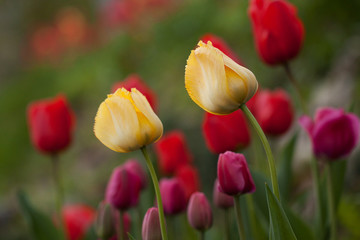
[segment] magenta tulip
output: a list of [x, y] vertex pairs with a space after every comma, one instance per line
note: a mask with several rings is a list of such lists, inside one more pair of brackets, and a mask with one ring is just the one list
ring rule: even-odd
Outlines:
[[234, 206], [234, 202], [233, 197], [224, 193], [220, 191], [219, 192], [219, 187], [220, 187], [218, 179], [216, 179], [214, 184], [213, 195], [213, 199], [214, 205], [218, 207], [219, 208], [226, 209], [230, 208]]
[[160, 190], [161, 196], [163, 203], [164, 213], [168, 215], [174, 215], [182, 212], [185, 211], [187, 205], [186, 194], [185, 190], [183, 186], [177, 178], [174, 178], [170, 179], [162, 179], [160, 182]]
[[144, 217], [142, 225], [142, 239], [145, 240], [160, 240], [162, 239], [161, 235], [161, 231], [159, 217], [158, 209], [155, 207], [151, 207], [153, 208], [149, 208]]
[[136, 175], [140, 178], [140, 186], [141, 190], [145, 189], [147, 185], [147, 175], [141, 164], [136, 160], [134, 159], [130, 159], [125, 162], [124, 167], [129, 171]]
[[200, 231], [203, 231], [209, 229], [212, 225], [213, 218], [212, 217], [212, 211], [209, 203], [206, 197], [203, 193], [199, 192], [196, 192], [191, 195], [187, 211], [187, 214], [188, 220], [191, 226], [196, 229]]

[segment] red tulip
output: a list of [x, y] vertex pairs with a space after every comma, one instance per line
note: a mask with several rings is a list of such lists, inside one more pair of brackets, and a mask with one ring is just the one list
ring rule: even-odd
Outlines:
[[139, 201], [139, 197], [141, 182], [140, 177], [125, 168], [121, 166], [114, 169], [107, 186], [106, 193], [106, 201], [112, 205], [115, 209], [125, 210], [136, 205]]
[[147, 99], [149, 103], [155, 112], [157, 109], [157, 101], [155, 93], [149, 88], [137, 74], [133, 74], [131, 75], [130, 75], [123, 81], [118, 82], [114, 84], [112, 88], [112, 92], [115, 92], [118, 88], [122, 88], [122, 87], [131, 92], [131, 88], [135, 88], [141, 92]]
[[255, 185], [251, 175], [245, 158], [243, 154], [236, 153], [228, 151], [219, 155], [217, 173], [218, 178], [219, 182], [219, 190], [224, 193], [232, 196], [242, 194], [251, 193], [255, 191]]
[[64, 47], [60, 39], [58, 30], [54, 27], [50, 26], [46, 26], [38, 29], [32, 34], [30, 41], [30, 45], [31, 51], [34, 57], [38, 59], [47, 59], [54, 60], [58, 58], [64, 50]]
[[213, 220], [212, 215], [212, 211], [209, 203], [206, 197], [203, 193], [200, 192], [192, 193], [187, 210], [187, 217], [189, 222], [192, 227], [200, 231], [203, 231], [209, 229], [212, 225]]
[[234, 206], [234, 201], [233, 197], [224, 193], [220, 191], [219, 190], [220, 187], [218, 179], [216, 179], [214, 184], [213, 195], [213, 199], [214, 205], [218, 207], [219, 208], [226, 209]]
[[259, 54], [264, 62], [271, 65], [282, 64], [297, 56], [302, 46], [304, 37], [304, 27], [297, 15], [296, 8], [291, 4], [284, 0], [251, 0], [249, 10], [249, 14], [251, 18], [256, 47]]
[[124, 167], [129, 171], [138, 176], [140, 180], [140, 186], [141, 190], [145, 189], [147, 185], [147, 175], [145, 171], [141, 165], [138, 161], [134, 159], [130, 159], [125, 162]]
[[174, 215], [182, 212], [186, 210], [187, 204], [185, 190], [183, 186], [177, 178], [174, 178], [170, 179], [162, 179], [159, 184], [162, 202], [163, 202], [164, 213], [168, 215]]
[[59, 96], [53, 99], [37, 101], [30, 104], [27, 110], [27, 115], [31, 139], [34, 146], [40, 151], [47, 154], [55, 154], [67, 148], [71, 142], [75, 119], [74, 115], [67, 102], [64, 96]]
[[62, 208], [62, 213], [67, 239], [72, 240], [78, 240], [82, 239], [85, 235], [87, 231], [92, 224], [95, 218], [95, 210], [92, 208], [85, 205], [79, 204], [77, 205], [70, 205], [64, 206], [63, 210]]
[[355, 147], [359, 141], [360, 125], [359, 117], [351, 113], [345, 113], [343, 109], [325, 108], [321, 108], [316, 111], [315, 120], [313, 121], [310, 117], [306, 116], [301, 117], [299, 121], [302, 126], [308, 133], [312, 142], [314, 154], [319, 158], [323, 158], [332, 161], [348, 156]]
[[203, 121], [202, 130], [206, 143], [207, 147], [214, 153], [222, 153], [226, 151], [233, 151], [239, 148], [244, 148], [248, 146], [250, 142], [251, 138], [249, 129], [244, 116], [240, 109], [228, 115], [214, 115], [206, 112], [205, 116]]
[[182, 132], [175, 130], [164, 135], [155, 145], [155, 149], [158, 159], [159, 167], [162, 173], [167, 174], [172, 174], [181, 166], [189, 164], [192, 160], [192, 156], [186, 144], [185, 136]]
[[263, 130], [266, 134], [277, 136], [286, 133], [290, 127], [293, 121], [294, 115], [294, 111], [292, 106], [290, 97], [288, 95], [284, 90], [279, 89], [274, 91], [264, 90], [259, 91], [256, 98], [255, 109], [253, 113], [260, 125]]
[[213, 46], [216, 48], [217, 48], [237, 63], [243, 66], [244, 66], [243, 62], [240, 59], [236, 54], [227, 44], [223, 39], [215, 35], [208, 33], [210, 34], [206, 34], [201, 37], [201, 40], [206, 43], [209, 41], [211, 41]]
[[186, 199], [188, 200], [192, 194], [200, 189], [200, 184], [198, 172], [196, 168], [190, 165], [185, 165], [181, 167], [176, 171], [176, 176], [183, 185], [185, 190], [186, 195]]

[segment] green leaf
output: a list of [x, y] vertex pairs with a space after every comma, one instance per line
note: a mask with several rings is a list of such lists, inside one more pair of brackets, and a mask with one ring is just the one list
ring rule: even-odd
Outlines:
[[128, 236], [130, 240], [135, 240], [135, 238], [129, 233], [128, 232]]
[[268, 218], [268, 213], [269, 215], [268, 208], [266, 198], [266, 192], [264, 188], [263, 187], [265, 183], [271, 183], [267, 177], [262, 173], [258, 171], [255, 171], [251, 170], [251, 174], [253, 178], [255, 186], [256, 186], [256, 190], [252, 195], [255, 203], [258, 208], [262, 214], [267, 220]]
[[17, 197], [18, 195], [18, 201], [25, 217], [32, 232], [35, 240], [63, 240], [64, 238], [62, 234], [57, 230], [52, 221], [49, 217], [44, 214], [33, 207], [28, 199], [27, 195], [23, 191], [19, 191]]
[[288, 207], [285, 207], [285, 211], [287, 215], [295, 234], [296, 235], [298, 240], [314, 240], [315, 238], [314, 233], [308, 224], [303, 221], [300, 216], [297, 215], [293, 210]]
[[278, 174], [280, 192], [283, 200], [286, 201], [288, 200], [291, 188], [292, 182], [292, 169], [293, 159], [296, 142], [298, 136], [297, 132], [290, 140], [286, 145], [283, 150], [280, 157], [280, 164]]
[[85, 237], [82, 238], [82, 240], [97, 240], [98, 238], [95, 231], [94, 227], [90, 227], [87, 232], [85, 236]]
[[270, 218], [271, 223], [270, 236], [272, 235], [271, 232], [272, 230], [273, 234], [273, 238], [271, 239], [282, 240], [295, 240], [297, 239], [292, 228], [288, 219], [281, 205], [272, 192], [267, 184], [265, 184], [266, 186], [266, 193], [267, 199]]

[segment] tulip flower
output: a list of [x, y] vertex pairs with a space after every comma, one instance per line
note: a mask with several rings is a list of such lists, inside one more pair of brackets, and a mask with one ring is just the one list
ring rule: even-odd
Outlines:
[[135, 88], [143, 94], [146, 98], [153, 109], [155, 112], [157, 109], [157, 101], [155, 93], [144, 83], [140, 76], [136, 74], [132, 74], [127, 77], [124, 81], [117, 82], [113, 85], [112, 90], [112, 92], [116, 92], [116, 90], [120, 88], [124, 88], [129, 91], [133, 88]]
[[148, 209], [144, 217], [142, 225], [142, 239], [145, 240], [162, 240], [160, 226], [158, 209], [154, 207]]
[[105, 202], [101, 202], [98, 207], [98, 208], [95, 221], [95, 230], [98, 237], [102, 239], [108, 239], [113, 236], [115, 232], [114, 215], [111, 205]]
[[155, 151], [158, 158], [158, 162], [159, 166], [161, 172], [168, 175], [172, 174], [181, 166], [189, 164], [192, 160], [192, 156], [190, 152], [186, 143], [185, 137], [183, 133], [177, 130], [164, 134], [163, 138], [158, 141], [155, 145]]
[[197, 170], [194, 166], [188, 165], [187, 165], [180, 167], [176, 172], [176, 176], [183, 185], [185, 190], [186, 198], [188, 201], [192, 194], [200, 189], [200, 184], [199, 175]]
[[185, 190], [183, 186], [177, 178], [173, 178], [171, 179], [164, 179], [160, 180], [160, 189], [161, 197], [163, 200], [164, 212], [168, 215], [174, 215], [182, 212], [186, 210], [187, 203]]
[[45, 59], [50, 60], [54, 60], [58, 59], [63, 52], [64, 51], [64, 47], [61, 41], [58, 29], [54, 27], [50, 26], [45, 26], [36, 30], [32, 35], [30, 41], [30, 46], [31, 54], [37, 59], [41, 60]]
[[111, 204], [115, 208], [121, 210], [125, 210], [138, 204], [141, 182], [140, 178], [136, 175], [122, 166], [114, 169], [107, 186], [106, 193], [106, 201]]
[[199, 192], [194, 192], [191, 196], [187, 210], [187, 217], [189, 222], [192, 227], [202, 232], [208, 229], [212, 226], [212, 211], [209, 203], [206, 197], [203, 193]]
[[223, 39], [215, 35], [211, 34], [206, 34], [201, 37], [201, 40], [206, 43], [209, 41], [212, 43], [213, 47], [217, 48], [218, 49], [233, 60], [240, 65], [245, 66], [236, 54], [227, 44]]
[[220, 187], [219, 190], [224, 193], [233, 196], [242, 194], [251, 193], [255, 191], [255, 185], [251, 175], [245, 158], [243, 154], [235, 153], [228, 151], [219, 155], [217, 173]]
[[72, 240], [79, 240], [83, 238], [86, 234], [86, 233], [91, 226], [95, 218], [95, 210], [92, 208], [85, 205], [79, 204], [75, 205], [68, 205], [63, 207], [62, 212], [63, 220], [66, 232], [67, 239]]
[[196, 49], [192, 50], [187, 62], [185, 73], [185, 86], [192, 100], [207, 112], [219, 115], [224, 115], [238, 110], [241, 105], [246, 103], [256, 92], [258, 84], [254, 75], [251, 71], [239, 65], [218, 49], [214, 47], [210, 41], [206, 44], [200, 41]]
[[207, 147], [214, 153], [222, 153], [226, 151], [234, 151], [239, 148], [242, 149], [246, 147], [250, 144], [251, 137], [249, 129], [247, 123], [243, 114], [240, 109], [228, 115], [214, 115], [210, 113], [205, 113], [202, 128], [203, 135], [205, 139]]
[[296, 8], [291, 4], [284, 0], [251, 0], [249, 9], [256, 46], [258, 52], [264, 62], [270, 65], [283, 64], [297, 56], [302, 46], [304, 37], [304, 27], [296, 12]]
[[142, 190], [146, 188], [147, 184], [147, 176], [143, 168], [140, 163], [137, 160], [133, 159], [129, 159], [131, 160], [127, 160], [124, 165], [124, 168], [133, 173], [133, 174], [138, 176], [140, 180], [140, 189]]
[[27, 110], [27, 115], [31, 139], [34, 146], [40, 151], [47, 154], [55, 154], [66, 149], [70, 145], [72, 138], [74, 126], [74, 115], [67, 102], [65, 96], [59, 96], [53, 99], [37, 101], [30, 104]]
[[149, 144], [153, 143], [161, 137], [163, 130], [163, 126], [160, 120], [154, 112], [143, 94], [133, 87], [130, 92], [123, 88], [117, 90], [114, 94], [109, 94], [106, 100], [102, 102], [98, 110], [95, 120], [94, 131], [97, 138], [106, 146], [116, 152], [130, 152], [144, 147]]
[[279, 89], [274, 91], [265, 90], [259, 91], [258, 95], [256, 99], [254, 115], [264, 132], [267, 134], [275, 136], [282, 135], [288, 131], [292, 123], [294, 115], [294, 111], [292, 106], [290, 96], [283, 90]]
[[324, 158], [331, 161], [348, 156], [355, 147], [359, 141], [360, 127], [359, 117], [351, 113], [346, 113], [341, 109], [330, 108], [329, 107], [317, 109], [314, 122], [309, 116], [304, 116], [299, 119], [301, 125], [308, 133], [311, 139], [314, 153], [318, 158]]
[[220, 187], [218, 179], [216, 179], [214, 184], [213, 193], [213, 201], [216, 207], [217, 206], [219, 208], [226, 209], [230, 208], [234, 206], [234, 202], [233, 197], [224, 193], [219, 190]]

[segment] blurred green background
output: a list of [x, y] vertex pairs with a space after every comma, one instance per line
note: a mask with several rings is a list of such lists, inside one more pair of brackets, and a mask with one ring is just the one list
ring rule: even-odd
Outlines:
[[[109, 92], [113, 83], [122, 80], [131, 73], [138, 73], [157, 94], [159, 105], [158, 114], [164, 125], [165, 132], [175, 129], [183, 130], [195, 158], [194, 164], [199, 168], [203, 189], [210, 198], [215, 175], [217, 157], [207, 150], [201, 132], [202, 110], [191, 101], [184, 87], [184, 70], [187, 58], [201, 36], [206, 33], [213, 33], [225, 39], [229, 45], [239, 56], [248, 68], [253, 71], [263, 88], [286, 88], [297, 102], [282, 67], [270, 67], [261, 62], [255, 50], [250, 22], [247, 14], [248, 0], [173, 0], [167, 5], [146, 9], [134, 20], [113, 27], [105, 26], [101, 20], [101, 10], [107, 1], [83, 0], [46, 1], [42, 0], [2, 0], [0, 4], [0, 175], [0, 239], [30, 239], [16, 201], [16, 191], [24, 189], [36, 206], [49, 213], [53, 206], [54, 198], [50, 160], [35, 150], [30, 142], [26, 120], [26, 108], [31, 101], [52, 97], [60, 93], [65, 94], [76, 114], [76, 129], [73, 143], [69, 149], [61, 155], [62, 167], [67, 203], [83, 202], [95, 207], [103, 198], [104, 190], [112, 169], [130, 157], [142, 158], [139, 152], [124, 154], [115, 153], [103, 146], [95, 137], [92, 129], [97, 108]], [[293, 4], [298, 7], [298, 13], [304, 24], [306, 32], [304, 46], [299, 56], [291, 63], [294, 73], [306, 92], [312, 111], [320, 104], [346, 108], [355, 103], [355, 111], [359, 116], [360, 76], [360, 1], [315, 0], [309, 1], [293, 0]], [[30, 42], [32, 34], [41, 26], [54, 24], [60, 10], [70, 6], [82, 13], [91, 32], [88, 42], [63, 51], [59, 56], [39, 59], [33, 56]], [[345, 195], [339, 216], [344, 233], [344, 239], [358, 239], [360, 232], [353, 224], [360, 222], [360, 176], [359, 151], [357, 150], [349, 167], [346, 183]], [[308, 181], [310, 173], [306, 173], [294, 182]], [[307, 156], [299, 155], [300, 162]], [[299, 127], [294, 123], [294, 129]]]

